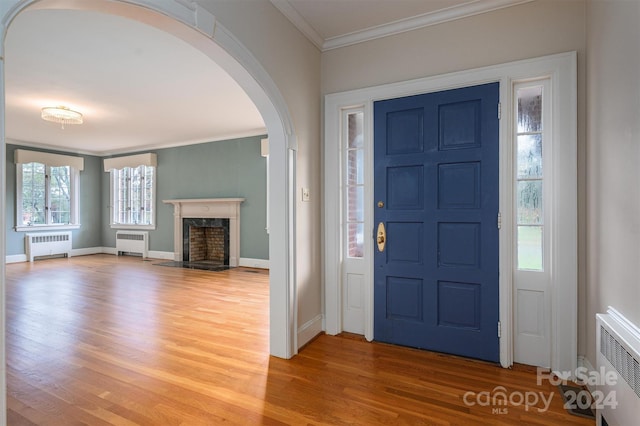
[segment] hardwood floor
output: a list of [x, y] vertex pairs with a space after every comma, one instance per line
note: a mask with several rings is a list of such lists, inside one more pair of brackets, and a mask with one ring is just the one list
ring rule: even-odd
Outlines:
[[[98, 255], [7, 265], [6, 302], [7, 337], [8, 425], [215, 425], [219, 424], [316, 425], [322, 424], [473, 425], [591, 425], [595, 422], [567, 414], [557, 389], [546, 382], [537, 387], [535, 369], [521, 367], [509, 371], [487, 363], [377, 343], [369, 343], [356, 336], [319, 336], [290, 361], [268, 356], [268, 274], [242, 267], [220, 273], [158, 266], [138, 258]], [[542, 401], [531, 407], [519, 403], [519, 395], [541, 394], [548, 398], [553, 393], [549, 411], [541, 413]], [[511, 402], [506, 405], [485, 405], [482, 396], [499, 396], [500, 385]]]

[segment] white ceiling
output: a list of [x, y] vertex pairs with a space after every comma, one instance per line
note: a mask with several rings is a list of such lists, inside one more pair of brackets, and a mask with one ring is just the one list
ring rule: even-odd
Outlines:
[[[33, 9], [21, 12], [9, 28], [5, 44], [6, 136], [11, 142], [75, 152], [102, 155], [220, 140], [266, 133], [265, 125], [256, 107], [233, 79], [204, 54], [171, 35], [142, 23], [115, 16], [90, 11]], [[518, 4], [530, 0], [271, 0], [273, 4], [322, 51]], [[62, 127], [40, 119], [41, 107], [64, 105], [84, 114], [84, 124]]]
[[[67, 10], [27, 10], [19, 15], [9, 28], [6, 40], [6, 138], [32, 145], [56, 148], [74, 152], [102, 155], [165, 146], [172, 146], [266, 133], [265, 125], [255, 105], [229, 75], [202, 53], [181, 40], [148, 25], [116, 16], [87, 11]], [[84, 114], [84, 124], [62, 126], [40, 119], [41, 107], [64, 105]]]

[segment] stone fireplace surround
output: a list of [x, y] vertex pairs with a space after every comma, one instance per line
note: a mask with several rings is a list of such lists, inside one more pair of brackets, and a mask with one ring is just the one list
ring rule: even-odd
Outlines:
[[229, 219], [229, 266], [234, 267], [239, 266], [240, 252], [240, 205], [244, 200], [244, 198], [211, 198], [207, 199], [175, 199], [163, 200], [163, 203], [174, 205], [174, 261], [183, 261], [184, 245], [184, 227], [183, 219]]

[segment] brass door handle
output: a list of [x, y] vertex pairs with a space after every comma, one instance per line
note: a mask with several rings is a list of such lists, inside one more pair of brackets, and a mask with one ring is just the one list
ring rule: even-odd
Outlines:
[[383, 222], [380, 222], [378, 226], [376, 236], [377, 234], [377, 239], [376, 237], [377, 242], [378, 250], [383, 253], [385, 247], [386, 241], [386, 232], [385, 227]]

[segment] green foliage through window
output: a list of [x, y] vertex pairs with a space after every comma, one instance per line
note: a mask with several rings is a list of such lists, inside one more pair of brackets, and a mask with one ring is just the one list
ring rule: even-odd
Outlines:
[[72, 205], [71, 192], [71, 168], [67, 166], [52, 167], [41, 163], [32, 162], [27, 164], [21, 164], [21, 174], [22, 188], [20, 188], [22, 201], [18, 220], [19, 224], [24, 226], [41, 225], [59, 225], [72, 223], [71, 209]]

